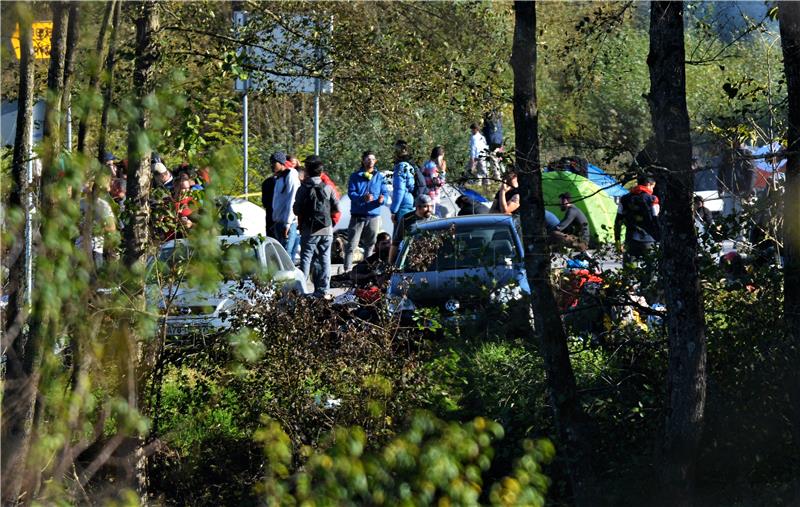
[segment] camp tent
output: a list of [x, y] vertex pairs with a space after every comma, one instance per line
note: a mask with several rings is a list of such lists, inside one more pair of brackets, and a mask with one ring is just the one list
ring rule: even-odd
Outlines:
[[612, 197], [606, 193], [597, 185], [586, 178], [568, 171], [542, 172], [543, 195], [546, 209], [554, 213], [559, 217], [563, 217], [564, 212], [560, 210], [560, 202], [559, 195], [565, 192], [571, 193], [574, 205], [580, 209], [586, 216], [589, 223], [592, 242], [604, 243], [613, 241], [613, 228], [617, 207]]
[[608, 174], [600, 168], [590, 163], [589, 162], [587, 170], [588, 179], [602, 189], [606, 193], [615, 198], [621, 197], [627, 194], [628, 190], [618, 183], [616, 179]]

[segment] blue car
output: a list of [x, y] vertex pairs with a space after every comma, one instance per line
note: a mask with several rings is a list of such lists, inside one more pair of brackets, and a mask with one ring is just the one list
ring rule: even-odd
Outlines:
[[491, 309], [508, 306], [530, 295], [524, 264], [524, 252], [518, 223], [512, 216], [497, 214], [482, 214], [431, 220], [416, 224], [408, 238], [402, 243], [396, 263], [396, 271], [391, 278], [388, 291], [389, 309], [392, 313], [400, 312], [407, 318], [420, 308], [436, 308], [444, 318], [460, 315], [479, 315]]

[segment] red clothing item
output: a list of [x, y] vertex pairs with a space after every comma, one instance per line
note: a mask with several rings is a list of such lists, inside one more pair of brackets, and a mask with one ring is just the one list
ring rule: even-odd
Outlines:
[[[650, 195], [654, 195], [652, 191], [649, 187], [641, 185], [638, 185], [633, 188], [629, 191], [633, 194], [645, 193]], [[653, 196], [654, 198], [654, 204], [660, 204], [657, 196]]]
[[[340, 194], [335, 184], [329, 176], [324, 171], [320, 175], [321, 180], [329, 187], [332, 189], [337, 200], [341, 199], [340, 198]], [[331, 215], [333, 226], [337, 225], [341, 217], [341, 211], [335, 211]]]

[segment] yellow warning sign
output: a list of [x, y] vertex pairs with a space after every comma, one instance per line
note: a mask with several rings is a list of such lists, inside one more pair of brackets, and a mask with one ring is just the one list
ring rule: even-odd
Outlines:
[[[46, 59], [50, 57], [51, 43], [51, 39], [53, 27], [52, 21], [45, 21], [43, 22], [36, 22], [32, 23], [34, 55], [36, 59]], [[12, 36], [12, 45], [18, 59], [21, 57], [20, 38], [19, 26], [17, 25], [16, 30]]]

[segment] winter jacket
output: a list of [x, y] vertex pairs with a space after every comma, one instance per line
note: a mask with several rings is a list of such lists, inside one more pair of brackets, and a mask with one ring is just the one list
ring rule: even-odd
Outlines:
[[394, 166], [393, 179], [393, 189], [391, 207], [390, 206], [391, 213], [400, 217], [415, 209], [413, 192], [415, 188], [415, 169], [409, 162], [401, 161]]
[[[375, 169], [370, 175], [362, 170], [357, 171], [351, 174], [348, 184], [348, 195], [350, 199], [350, 212], [352, 216], [367, 216], [371, 217], [380, 216], [380, 207], [388, 202], [389, 196], [388, 189], [385, 179], [382, 174]], [[368, 193], [372, 195], [372, 200], [368, 202], [365, 199]], [[381, 194], [384, 198], [383, 204], [378, 201]]]

